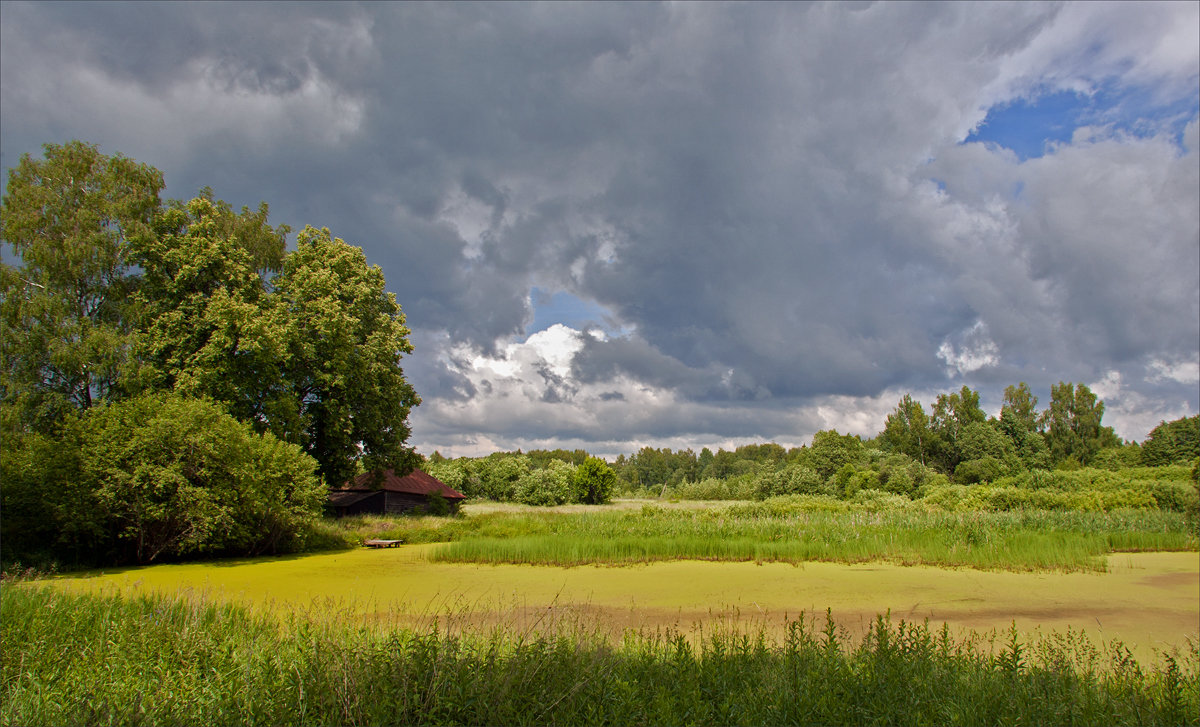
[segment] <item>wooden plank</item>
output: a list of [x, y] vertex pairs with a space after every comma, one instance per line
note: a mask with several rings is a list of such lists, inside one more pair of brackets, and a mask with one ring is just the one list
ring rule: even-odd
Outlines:
[[389, 548], [396, 547], [404, 541], [401, 540], [372, 539], [364, 541], [364, 545], [373, 548]]

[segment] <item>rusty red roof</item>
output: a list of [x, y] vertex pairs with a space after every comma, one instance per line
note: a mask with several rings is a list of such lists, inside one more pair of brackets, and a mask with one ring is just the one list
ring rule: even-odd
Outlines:
[[440, 494], [448, 500], [466, 499], [466, 496], [421, 470], [414, 470], [409, 474], [402, 477], [396, 475], [393, 470], [384, 470], [382, 474], [382, 480], [377, 487], [375, 481], [376, 473], [365, 473], [357, 476], [337, 490], [354, 490], [361, 491], [384, 490], [423, 495]]

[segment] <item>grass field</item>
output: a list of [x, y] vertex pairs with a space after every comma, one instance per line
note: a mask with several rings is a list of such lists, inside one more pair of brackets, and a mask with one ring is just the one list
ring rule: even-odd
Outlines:
[[7, 585], [0, 589], [0, 722], [7, 724], [878, 724], [1041, 724], [1114, 725], [1195, 724], [1200, 718], [1196, 651], [1147, 668], [1117, 648], [1104, 655], [1072, 633], [1028, 643], [1013, 632], [989, 644], [955, 639], [949, 631], [878, 617], [859, 641], [848, 640], [831, 621], [791, 620], [781, 643], [738, 633], [715, 633], [697, 645], [673, 631], [628, 636], [616, 645], [585, 629], [555, 633], [499, 629], [476, 636], [364, 626], [320, 611], [278, 620], [234, 606], [185, 597], [126, 597], [70, 594], [54, 589]]
[[473, 505], [463, 518], [358, 518], [323, 524], [332, 543], [382, 537], [405, 539], [403, 548], [187, 563], [97, 571], [0, 586], [0, 721], [4, 724], [285, 724], [1022, 724], [1200, 724], [1199, 583], [1195, 517], [1162, 511], [945, 513], [914, 509], [823, 511], [800, 501], [662, 505], [625, 501], [603, 508], [569, 507], [550, 512], [505, 505]]
[[1103, 570], [1104, 556], [1115, 551], [1195, 551], [1198, 545], [1196, 517], [1162, 510], [962, 512], [907, 510], [828, 512], [796, 509], [787, 501], [705, 507], [665, 507], [643, 503], [636, 510], [624, 502], [610, 509], [588, 511], [577, 508], [557, 512], [509, 507], [476, 513], [457, 519], [421, 518], [417, 519], [351, 518], [337, 524], [342, 533], [364, 540], [370, 537], [400, 538], [410, 543], [449, 542], [430, 557], [449, 562], [516, 563], [569, 566], [593, 563], [625, 564], [676, 559], [797, 562], [820, 561], [856, 563], [874, 561], [1000, 570]]

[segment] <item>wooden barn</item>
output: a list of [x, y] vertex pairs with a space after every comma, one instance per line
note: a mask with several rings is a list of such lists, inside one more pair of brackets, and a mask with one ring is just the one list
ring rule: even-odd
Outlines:
[[417, 509], [431, 510], [431, 497], [438, 493], [448, 503], [451, 512], [456, 512], [460, 504], [467, 497], [421, 470], [415, 470], [404, 476], [397, 476], [393, 470], [382, 471], [377, 481], [377, 473], [365, 473], [356, 477], [340, 488], [330, 490], [327, 509], [336, 516], [363, 514], [398, 514]]

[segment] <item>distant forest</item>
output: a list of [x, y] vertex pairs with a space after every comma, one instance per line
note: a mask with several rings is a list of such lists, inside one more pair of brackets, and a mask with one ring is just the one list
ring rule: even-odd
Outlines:
[[[1171, 466], [1173, 478], [1183, 467], [1194, 484], [1200, 459], [1200, 415], [1160, 423], [1142, 443], [1122, 441], [1102, 420], [1105, 406], [1086, 385], [1065, 382], [1052, 386], [1050, 406], [1039, 412], [1037, 399], [1025, 383], [1007, 387], [999, 417], [988, 417], [980, 407], [979, 393], [965, 386], [956, 392], [939, 395], [930, 411], [908, 394], [901, 399], [878, 435], [869, 439], [828, 430], [816, 432], [811, 445], [787, 449], [771, 442], [715, 451], [645, 447], [610, 464], [617, 478], [617, 491], [626, 495], [673, 496], [694, 499], [762, 499], [784, 495], [811, 495], [847, 500], [869, 492], [915, 498], [941, 487], [985, 484], [1028, 487], [1046, 474], [1092, 470], [1091, 482], [1103, 472], [1125, 472], [1125, 477], [1168, 479], [1166, 471], [1152, 475], [1138, 470]], [[497, 453], [487, 457], [447, 459], [436, 452], [421, 466], [468, 496], [545, 505], [566, 502], [543, 484], [569, 478], [571, 470], [590, 456], [585, 450], [537, 450]], [[566, 484], [551, 489], [567, 492]]]

